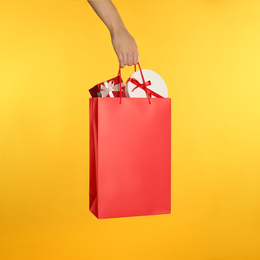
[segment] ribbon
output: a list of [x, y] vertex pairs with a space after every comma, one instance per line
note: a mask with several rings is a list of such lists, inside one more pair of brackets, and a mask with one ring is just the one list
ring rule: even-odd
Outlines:
[[151, 81], [148, 81], [144, 83], [140, 83], [137, 79], [133, 78], [131, 78], [127, 81], [129, 81], [135, 85], [137, 86], [133, 88], [132, 92], [137, 88], [139, 87], [144, 90], [149, 97], [154, 96], [158, 98], [163, 98], [163, 96], [162, 96], [148, 88], [146, 87], [151, 85]]
[[101, 91], [103, 91], [102, 95], [103, 97], [107, 97], [109, 95], [110, 97], [114, 97], [113, 93], [111, 92], [114, 91], [119, 91], [119, 87], [118, 83], [117, 85], [114, 85], [114, 81], [111, 81], [109, 82], [106, 81], [102, 83], [105, 85], [101, 85]]

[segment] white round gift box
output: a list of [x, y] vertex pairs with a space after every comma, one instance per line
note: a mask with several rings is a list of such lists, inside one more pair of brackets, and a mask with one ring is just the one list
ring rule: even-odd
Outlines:
[[[152, 85], [147, 86], [147, 88], [158, 94], [163, 97], [166, 98], [168, 97], [168, 90], [166, 84], [160, 75], [155, 72], [151, 70], [146, 69], [142, 69], [143, 77], [144, 75], [145, 82], [150, 81]], [[139, 87], [137, 88], [133, 91], [133, 90], [136, 86], [135, 84], [129, 81], [125, 84], [125, 87], [126, 97], [139, 97], [143, 98], [147, 97], [146, 93], [143, 89]], [[132, 74], [129, 79], [131, 78], [135, 78], [138, 82], [142, 84], [143, 82], [140, 71], [138, 70]], [[153, 94], [151, 98], [154, 98]]]

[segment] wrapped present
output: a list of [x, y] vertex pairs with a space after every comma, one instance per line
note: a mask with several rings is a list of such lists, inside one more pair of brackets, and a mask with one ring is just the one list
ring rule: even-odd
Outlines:
[[89, 91], [92, 97], [119, 97], [120, 95], [120, 78], [122, 82], [121, 85], [121, 87], [122, 97], [126, 97], [125, 92], [125, 86], [120, 76], [116, 76], [116, 77], [96, 85], [93, 88], [89, 89]]
[[145, 80], [145, 82], [144, 83], [141, 76], [140, 71], [138, 71], [134, 72], [127, 81], [125, 87], [126, 97], [137, 97], [144, 98], [148, 96], [155, 98], [167, 98], [168, 96], [168, 90], [166, 84], [160, 75], [153, 71], [146, 69], [142, 69], [143, 76]]

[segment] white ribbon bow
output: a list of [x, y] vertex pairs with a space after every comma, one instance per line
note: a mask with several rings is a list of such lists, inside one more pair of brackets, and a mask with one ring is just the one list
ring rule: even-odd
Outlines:
[[107, 97], [109, 95], [110, 97], [114, 97], [113, 93], [111, 92], [114, 91], [118, 91], [118, 85], [114, 85], [114, 81], [111, 81], [109, 82], [106, 81], [102, 83], [105, 85], [101, 85], [101, 91], [103, 91], [102, 95], [103, 97]]

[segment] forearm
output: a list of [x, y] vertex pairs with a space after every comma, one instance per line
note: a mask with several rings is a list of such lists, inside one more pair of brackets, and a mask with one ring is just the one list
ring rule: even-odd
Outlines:
[[130, 66], [138, 63], [139, 57], [138, 48], [136, 44], [135, 40], [128, 31], [124, 25], [122, 20], [116, 8], [111, 0], [87, 0], [97, 14], [107, 27], [109, 29], [113, 46], [118, 58], [120, 65], [122, 68], [126, 65]]
[[123, 30], [127, 30], [126, 29], [120, 16], [116, 8], [112, 2], [111, 0], [88, 0], [89, 3], [94, 10], [107, 27], [112, 35], [123, 29]]

